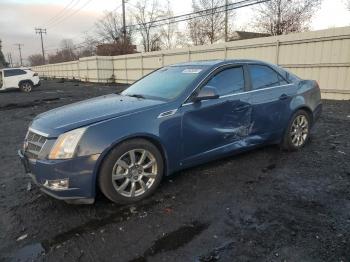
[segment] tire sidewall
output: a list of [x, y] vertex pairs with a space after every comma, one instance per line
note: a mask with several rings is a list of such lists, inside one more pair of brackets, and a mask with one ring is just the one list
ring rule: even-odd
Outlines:
[[[131, 139], [133, 140], [125, 141], [118, 145], [110, 151], [103, 161], [99, 172], [98, 181], [99, 187], [103, 194], [112, 201], [116, 203], [125, 204], [133, 203], [152, 195], [159, 185], [162, 179], [163, 174], [164, 170], [163, 158], [157, 147], [148, 141], [144, 139]], [[157, 162], [158, 168], [158, 173], [152, 186], [148, 191], [141, 195], [133, 198], [123, 196], [116, 191], [113, 185], [111, 177], [113, 168], [117, 160], [124, 154], [133, 149], [143, 149], [147, 150], [153, 154]]]
[[[27, 81], [23, 82], [20, 84], [20, 86], [21, 91], [22, 91], [26, 93], [30, 93], [31, 92], [33, 88], [33, 84], [31, 82]], [[23, 88], [23, 84], [24, 86], [25, 84], [29, 84], [30, 86], [31, 87], [29, 91], [27, 91]]]

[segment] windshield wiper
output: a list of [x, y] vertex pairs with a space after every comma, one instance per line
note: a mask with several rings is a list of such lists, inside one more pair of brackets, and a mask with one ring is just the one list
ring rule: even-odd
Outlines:
[[144, 99], [146, 98], [142, 95], [138, 94], [127, 94], [127, 96], [138, 98]]

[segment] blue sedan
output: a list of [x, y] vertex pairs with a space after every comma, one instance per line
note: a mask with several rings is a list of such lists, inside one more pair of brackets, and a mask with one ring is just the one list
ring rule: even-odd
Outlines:
[[269, 144], [279, 144], [284, 150], [298, 150], [307, 143], [311, 128], [321, 113], [322, 107], [319, 87], [316, 81], [301, 79], [289, 72], [275, 65], [255, 60], [216, 60], [212, 61], [190, 62], [163, 67], [142, 78], [120, 94], [112, 94], [91, 99], [52, 110], [39, 115], [31, 123], [22, 148], [19, 154], [26, 171], [44, 192], [56, 198], [75, 203], [93, 203], [98, 189], [109, 199], [117, 203], [131, 203], [149, 196], [156, 190], [162, 178], [182, 169], [197, 165], [239, 152]]

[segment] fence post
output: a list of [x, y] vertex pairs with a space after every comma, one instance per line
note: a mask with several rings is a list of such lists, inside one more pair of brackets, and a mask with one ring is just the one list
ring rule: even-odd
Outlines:
[[78, 73], [77, 71], [78, 75], [77, 73], [78, 76], [78, 79], [81, 80], [80, 69], [80, 58], [78, 58], [77, 63], [77, 69]]
[[126, 82], [128, 85], [128, 77], [127, 62], [127, 55], [125, 55], [125, 70]]
[[143, 55], [141, 52], [141, 70], [142, 78], [144, 75], [144, 70], [143, 59]]
[[97, 75], [96, 73], [97, 79], [98, 84], [100, 82], [100, 78], [99, 65], [98, 57], [96, 55], [95, 57], [96, 63], [96, 67]]
[[226, 61], [227, 57], [227, 47], [225, 44], [224, 53], [224, 58]]
[[279, 65], [279, 52], [280, 42], [278, 39], [276, 42], [276, 49], [275, 64], [278, 65]]
[[191, 51], [189, 46], [188, 55], [188, 61], [191, 61]]

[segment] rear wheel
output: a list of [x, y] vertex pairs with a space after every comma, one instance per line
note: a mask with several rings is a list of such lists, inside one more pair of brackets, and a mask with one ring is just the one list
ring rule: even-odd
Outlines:
[[23, 82], [22, 82], [19, 87], [20, 87], [21, 91], [26, 92], [28, 93], [32, 91], [33, 85], [31, 82], [27, 81]]
[[147, 197], [151, 195], [157, 188], [162, 178], [163, 172], [163, 158], [157, 147], [148, 141], [143, 139], [134, 139], [122, 143], [115, 148], [109, 153], [104, 161], [100, 170], [99, 181], [100, 188], [104, 195], [112, 201], [118, 203], [132, 203]]
[[281, 144], [282, 148], [286, 150], [293, 151], [297, 150], [301, 148], [306, 144], [309, 139], [310, 133], [310, 125], [311, 123], [309, 114], [306, 111], [302, 110], [298, 110], [293, 116], [289, 124], [284, 136], [283, 140]]

